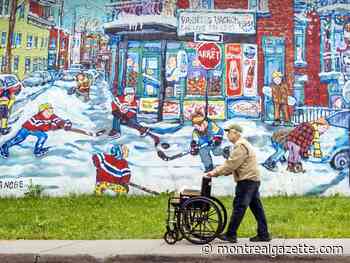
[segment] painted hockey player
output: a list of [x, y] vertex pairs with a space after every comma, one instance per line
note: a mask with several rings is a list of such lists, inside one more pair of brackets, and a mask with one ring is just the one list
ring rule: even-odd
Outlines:
[[149, 135], [153, 139], [156, 145], [158, 145], [160, 141], [159, 137], [155, 135], [150, 132], [150, 128], [142, 126], [137, 119], [137, 103], [135, 95], [133, 88], [126, 88], [124, 95], [114, 97], [112, 104], [112, 111], [113, 119], [112, 128], [110, 132], [109, 131], [109, 136], [117, 138], [121, 136], [121, 129], [120, 125], [123, 124], [131, 128], [137, 129], [142, 137]]
[[192, 124], [194, 128], [192, 135], [192, 140], [190, 145], [191, 149], [190, 153], [193, 155], [199, 154], [205, 169], [205, 172], [208, 172], [214, 169], [211, 153], [216, 156], [220, 156], [223, 155], [223, 149], [220, 147], [222, 142], [224, 133], [223, 129], [218, 126], [214, 121], [205, 118], [204, 114], [199, 110], [198, 110], [191, 116]]
[[96, 168], [96, 182], [95, 193], [98, 195], [102, 195], [104, 191], [108, 189], [116, 193], [128, 193], [128, 185], [130, 181], [131, 176], [131, 172], [126, 159], [128, 156], [128, 148], [124, 145], [113, 145], [110, 151], [110, 154], [104, 153], [98, 153], [93, 155], [92, 158], [94, 165]]
[[8, 119], [10, 115], [10, 112], [12, 107], [15, 102], [15, 96], [16, 90], [12, 88], [7, 88], [2, 84], [4, 83], [0, 82], [0, 122], [1, 120], [0, 127], [0, 134], [5, 135], [9, 133], [11, 129], [8, 125]]
[[29, 136], [33, 136], [37, 138], [37, 140], [34, 149], [34, 155], [38, 157], [45, 155], [48, 151], [50, 147], [43, 147], [48, 137], [47, 132], [60, 129], [70, 130], [72, 126], [71, 120], [64, 120], [56, 115], [55, 116], [53, 107], [50, 103], [40, 104], [39, 108], [38, 113], [33, 116], [22, 125], [22, 127], [13, 138], [10, 139], [6, 142], [0, 147], [0, 153], [1, 157], [5, 158], [9, 158], [9, 149], [15, 145], [19, 145]]

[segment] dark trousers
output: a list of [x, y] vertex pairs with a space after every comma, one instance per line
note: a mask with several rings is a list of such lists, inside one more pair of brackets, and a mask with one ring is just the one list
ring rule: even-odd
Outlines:
[[233, 201], [233, 210], [228, 228], [227, 234], [233, 236], [237, 236], [237, 231], [248, 207], [250, 208], [257, 222], [258, 227], [257, 230], [258, 236], [262, 237], [266, 237], [269, 235], [268, 230], [266, 218], [262, 203], [260, 199], [259, 188], [261, 183], [249, 180], [238, 181], [236, 188], [236, 193], [235, 197]]

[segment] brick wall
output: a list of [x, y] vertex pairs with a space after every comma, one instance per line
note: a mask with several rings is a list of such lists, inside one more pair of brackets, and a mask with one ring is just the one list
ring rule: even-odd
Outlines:
[[293, 66], [294, 64], [294, 15], [293, 0], [288, 0], [274, 1], [270, 0], [269, 5], [270, 17], [258, 18], [257, 21], [257, 33], [258, 55], [258, 59], [259, 63], [258, 68], [258, 87], [259, 95], [262, 95], [262, 89], [264, 82], [264, 61], [262, 45], [262, 40], [263, 36], [267, 36], [284, 37], [285, 41], [285, 69], [287, 80], [289, 84], [290, 88], [290, 94], [292, 94], [293, 83], [293, 79], [292, 75], [294, 70]]
[[236, 9], [248, 9], [248, 0], [214, 0], [214, 7], [217, 9], [229, 9], [227, 8]]
[[307, 66], [304, 68], [296, 68], [295, 70], [297, 74], [304, 74], [308, 76], [308, 80], [305, 84], [304, 89], [305, 100], [304, 101], [305, 105], [311, 105], [328, 106], [328, 96], [327, 85], [323, 83], [321, 85], [319, 76], [320, 68], [320, 21], [319, 17], [316, 13], [312, 12], [307, 14], [308, 22], [306, 33], [306, 58]]

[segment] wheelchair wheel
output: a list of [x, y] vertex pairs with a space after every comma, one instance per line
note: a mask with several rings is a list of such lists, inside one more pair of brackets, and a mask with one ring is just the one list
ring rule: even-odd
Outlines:
[[224, 226], [223, 225], [221, 212], [219, 207], [214, 201], [209, 198], [205, 197], [195, 197], [189, 199], [182, 204], [180, 213], [178, 219], [179, 220], [178, 225], [181, 232], [184, 238], [190, 242], [196, 244], [205, 244], [210, 242], [216, 238], [221, 232]]
[[210, 198], [217, 204], [220, 210], [222, 217], [222, 229], [220, 230], [220, 234], [224, 232], [226, 224], [227, 224], [227, 213], [226, 209], [220, 200], [216, 198], [211, 196]]
[[178, 239], [178, 232], [176, 231], [169, 231], [169, 230], [164, 234], [163, 238], [167, 244], [172, 245], [176, 243]]

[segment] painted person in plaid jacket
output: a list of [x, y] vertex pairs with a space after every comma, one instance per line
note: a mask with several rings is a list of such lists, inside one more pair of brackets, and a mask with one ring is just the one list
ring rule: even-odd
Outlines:
[[301, 172], [305, 172], [302, 166], [301, 158], [309, 158], [309, 151], [311, 146], [314, 145], [314, 147], [319, 144], [319, 136], [328, 130], [329, 126], [328, 122], [322, 117], [317, 120], [311, 123], [307, 122], [301, 123], [290, 132], [287, 139], [286, 145], [285, 145], [289, 153], [288, 158], [288, 165], [287, 170], [296, 173]]

